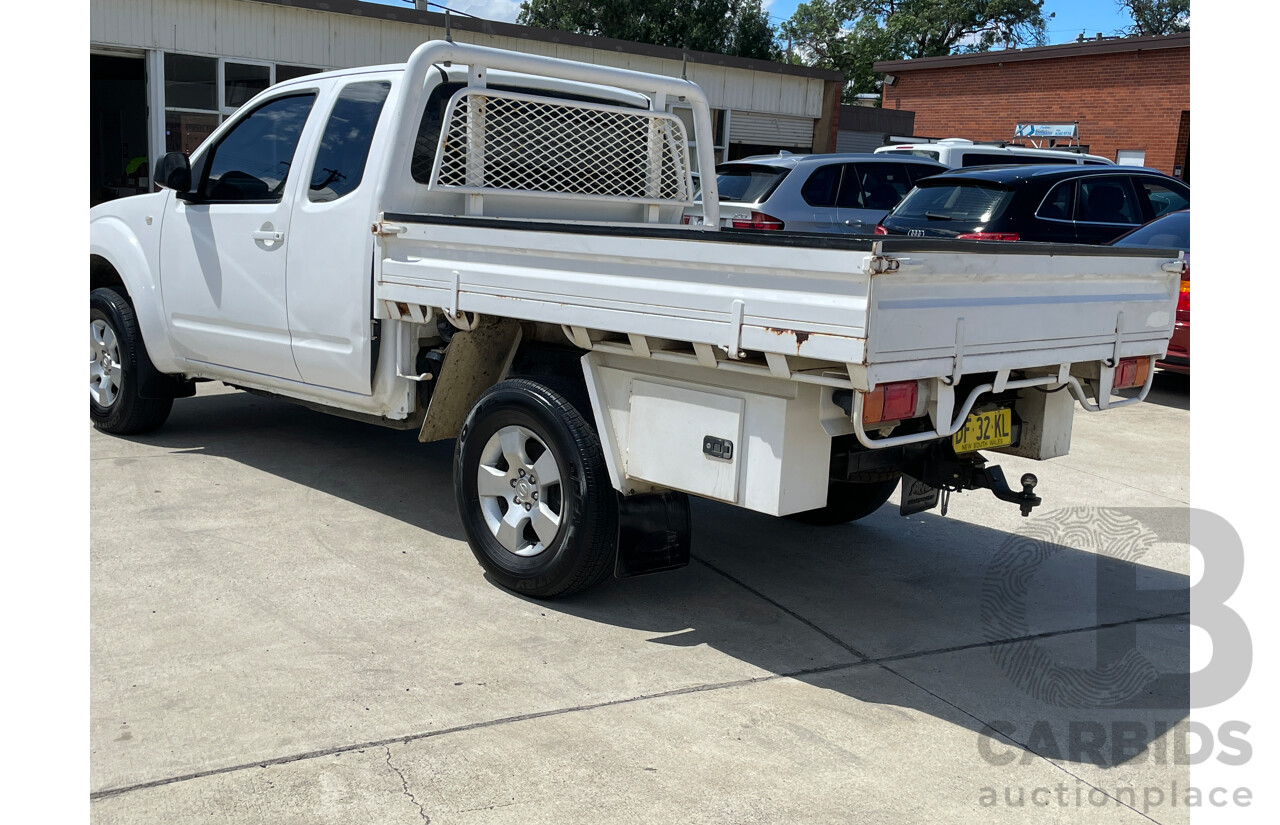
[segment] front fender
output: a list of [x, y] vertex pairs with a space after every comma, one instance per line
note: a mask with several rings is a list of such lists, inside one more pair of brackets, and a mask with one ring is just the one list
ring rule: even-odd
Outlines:
[[116, 271], [123, 283], [133, 306], [148, 355], [159, 372], [180, 373], [184, 365], [176, 354], [167, 333], [159, 269], [159, 245], [161, 224], [167, 192], [137, 196], [105, 203], [90, 211], [90, 254], [106, 260]]

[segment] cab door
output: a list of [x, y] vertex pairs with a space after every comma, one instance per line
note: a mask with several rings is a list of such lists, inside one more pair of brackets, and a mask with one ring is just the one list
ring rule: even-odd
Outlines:
[[286, 303], [286, 249], [291, 227], [291, 209], [302, 175], [291, 174], [295, 153], [304, 139], [317, 90], [283, 92], [236, 116], [234, 123], [197, 156], [192, 169], [194, 192], [170, 197], [164, 216], [160, 249], [161, 286], [170, 335], [181, 356], [193, 361], [293, 380], [301, 379], [292, 355]]

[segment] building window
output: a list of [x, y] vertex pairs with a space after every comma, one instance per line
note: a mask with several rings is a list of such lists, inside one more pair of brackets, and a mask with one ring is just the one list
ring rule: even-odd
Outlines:
[[275, 83], [323, 71], [316, 68], [183, 54], [165, 53], [164, 58], [164, 105], [165, 151], [179, 151], [190, 154], [212, 133], [223, 120], [256, 95]]

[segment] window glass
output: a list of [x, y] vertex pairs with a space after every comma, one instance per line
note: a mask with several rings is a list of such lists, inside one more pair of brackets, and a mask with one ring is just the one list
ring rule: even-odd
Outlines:
[[316, 68], [278, 64], [275, 68], [277, 83], [320, 72], [325, 70]]
[[786, 168], [771, 167], [762, 165], [748, 164], [738, 165], [730, 164], [717, 169], [717, 187], [720, 200], [750, 203], [756, 203], [768, 197], [789, 172]]
[[800, 189], [803, 198], [809, 205], [817, 207], [835, 207], [837, 192], [841, 176], [842, 168], [841, 164], [829, 164], [813, 171]]
[[165, 134], [166, 152], [180, 151], [189, 155], [216, 129], [220, 121], [219, 115], [211, 113], [202, 113], [179, 111], [165, 111]]
[[1037, 212], [1037, 217], [1058, 220], [1070, 220], [1072, 215], [1072, 208], [1075, 185], [1075, 181], [1066, 181], [1056, 185], [1045, 199]]
[[281, 197], [301, 132], [314, 101], [313, 93], [275, 98], [264, 103], [238, 122], [211, 151], [206, 161], [206, 177], [202, 190], [208, 199], [218, 201], [264, 201], [277, 200]]
[[1151, 217], [1158, 217], [1164, 214], [1189, 208], [1189, 197], [1172, 188], [1158, 181], [1147, 179], [1139, 179], [1135, 181], [1138, 185], [1139, 190], [1148, 201], [1151, 207]]
[[314, 202], [326, 202], [335, 200], [355, 190], [361, 182], [374, 132], [390, 88], [390, 83], [385, 81], [351, 83], [339, 95], [325, 128], [310, 179], [308, 198]]
[[237, 108], [270, 85], [270, 66], [236, 63], [228, 61], [224, 66], [224, 105], [229, 108]]
[[921, 163], [912, 163], [906, 165], [911, 177], [913, 187], [920, 180], [942, 172], [947, 171], [947, 167], [939, 167]]
[[1114, 242], [1114, 246], [1129, 246], [1170, 248], [1189, 251], [1190, 243], [1190, 219], [1189, 212], [1175, 212], [1136, 229]]
[[967, 182], [933, 185], [926, 181], [909, 193], [894, 211], [894, 217], [961, 221], [977, 223], [985, 223], [997, 218], [1012, 199], [1013, 191], [1000, 185]]
[[906, 194], [913, 186], [905, 163], [861, 163], [854, 165], [863, 195], [863, 208], [881, 210], [891, 210]]
[[172, 108], [217, 110], [217, 58], [165, 53], [164, 61], [165, 107]]
[[1079, 182], [1080, 188], [1079, 206], [1076, 220], [1085, 222], [1119, 224], [1137, 224], [1142, 222], [1141, 213], [1136, 202], [1136, 197], [1127, 178], [1115, 176], [1086, 178]]

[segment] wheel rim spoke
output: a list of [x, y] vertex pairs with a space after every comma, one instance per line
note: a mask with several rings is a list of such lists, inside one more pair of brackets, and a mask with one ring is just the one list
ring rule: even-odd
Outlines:
[[502, 471], [482, 464], [479, 468], [477, 491], [481, 497], [509, 497], [512, 491], [508, 475]]
[[506, 459], [512, 471], [519, 469], [529, 470], [530, 461], [526, 451], [525, 444], [530, 434], [522, 428], [516, 427], [510, 427], [501, 431], [499, 435], [499, 441], [502, 453]]
[[560, 524], [560, 516], [552, 511], [544, 504], [539, 504], [531, 513], [531, 522], [535, 532], [538, 536], [541, 543], [544, 547], [550, 544], [555, 538], [558, 532]]
[[512, 553], [521, 554], [522, 547], [525, 543], [523, 539], [523, 526], [529, 519], [529, 515], [521, 508], [512, 505], [507, 511], [497, 525], [495, 535], [501, 545]]
[[545, 450], [534, 464], [532, 469], [540, 487], [544, 490], [549, 487], [560, 483], [559, 469], [554, 457], [550, 450]]

